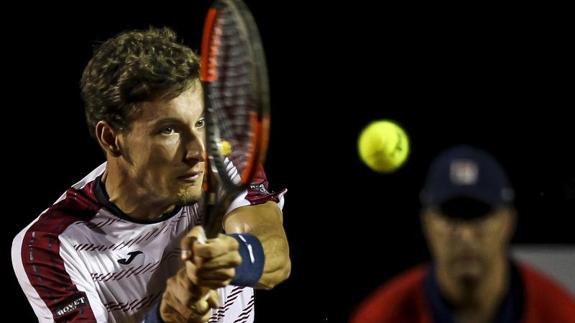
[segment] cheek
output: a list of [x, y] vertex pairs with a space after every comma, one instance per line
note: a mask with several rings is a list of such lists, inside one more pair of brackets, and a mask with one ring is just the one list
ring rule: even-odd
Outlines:
[[484, 239], [485, 239], [484, 244], [489, 245], [491, 250], [504, 250], [507, 244], [509, 239], [508, 234], [509, 232], [506, 227], [503, 223], [499, 223], [492, 228], [485, 234]]
[[161, 165], [166, 164], [176, 159], [179, 151], [179, 146], [177, 142], [173, 141], [168, 141], [161, 144], [157, 144], [152, 146], [150, 150], [149, 157], [149, 161], [153, 164]]
[[448, 238], [448, 234], [440, 226], [436, 225], [430, 225], [428, 229], [428, 241], [432, 252], [436, 257], [440, 257], [446, 253], [449, 246]]
[[173, 164], [170, 150], [163, 147], [156, 147], [150, 146], [148, 147], [142, 147], [138, 151], [134, 151], [131, 166], [134, 176], [140, 180], [146, 181], [150, 186], [152, 181], [156, 183], [152, 185], [160, 184], [157, 182], [166, 180], [162, 179], [172, 176], [169, 170]]

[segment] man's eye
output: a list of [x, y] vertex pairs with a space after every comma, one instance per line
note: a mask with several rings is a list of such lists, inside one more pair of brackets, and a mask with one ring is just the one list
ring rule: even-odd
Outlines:
[[201, 128], [205, 127], [205, 118], [201, 117], [203, 118], [198, 119], [197, 123], [196, 121], [196, 126], [197, 128]]
[[161, 129], [160, 133], [163, 135], [170, 135], [174, 133], [175, 133], [175, 129], [172, 127], [165, 127]]

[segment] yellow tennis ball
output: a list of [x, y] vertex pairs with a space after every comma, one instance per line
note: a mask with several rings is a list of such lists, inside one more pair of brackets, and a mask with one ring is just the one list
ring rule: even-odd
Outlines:
[[361, 159], [368, 167], [377, 172], [384, 173], [389, 173], [398, 169], [406, 160], [409, 154], [410, 149], [408, 136], [404, 130], [397, 124], [389, 120], [379, 120], [371, 123], [361, 131], [358, 141], [358, 145], [359, 155]]
[[222, 140], [219, 144], [219, 148], [220, 152], [223, 156], [228, 157], [230, 154], [231, 156], [232, 148], [230, 142], [226, 140]]

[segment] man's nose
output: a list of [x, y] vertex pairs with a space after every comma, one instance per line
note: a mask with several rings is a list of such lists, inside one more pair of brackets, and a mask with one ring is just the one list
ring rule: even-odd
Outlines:
[[195, 136], [189, 139], [186, 145], [186, 150], [185, 157], [186, 161], [199, 162], [205, 161], [206, 155], [205, 142], [199, 136]]
[[454, 233], [460, 240], [465, 241], [472, 241], [476, 239], [477, 237], [478, 232], [473, 223], [471, 223], [461, 222], [453, 228], [454, 232]]

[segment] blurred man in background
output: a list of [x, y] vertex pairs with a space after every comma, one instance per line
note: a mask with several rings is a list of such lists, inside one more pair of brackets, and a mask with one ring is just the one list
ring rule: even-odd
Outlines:
[[508, 252], [509, 243], [515, 229], [516, 215], [513, 205], [513, 191], [504, 171], [494, 158], [485, 152], [469, 146], [458, 146], [441, 153], [432, 164], [421, 196], [422, 208], [421, 219], [424, 233], [433, 258], [432, 264], [417, 267], [402, 275], [383, 286], [361, 304], [352, 319], [352, 323], [389, 322], [441, 322], [451, 323], [522, 322], [526, 323], [545, 322], [575, 322], [575, 301], [573, 297], [546, 277], [527, 266], [510, 259]]

